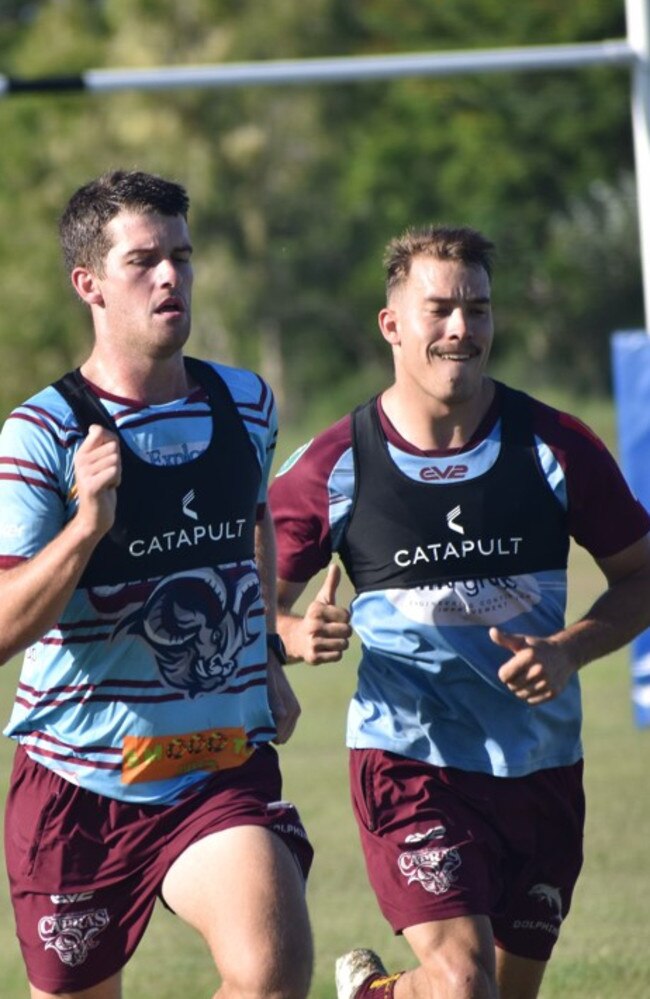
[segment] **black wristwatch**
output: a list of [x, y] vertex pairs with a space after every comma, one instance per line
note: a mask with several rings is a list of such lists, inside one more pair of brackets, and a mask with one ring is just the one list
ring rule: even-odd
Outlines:
[[281, 637], [278, 633], [267, 633], [266, 639], [267, 643], [267, 649], [273, 652], [276, 658], [281, 665], [285, 665], [288, 660], [286, 649]]

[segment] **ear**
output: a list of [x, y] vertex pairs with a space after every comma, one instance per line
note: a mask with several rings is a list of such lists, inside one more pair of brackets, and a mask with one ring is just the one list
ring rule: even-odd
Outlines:
[[401, 344], [401, 339], [398, 320], [395, 311], [388, 307], [381, 309], [378, 315], [378, 322], [380, 330], [385, 340], [393, 346]]
[[104, 306], [104, 301], [96, 275], [86, 268], [80, 267], [75, 267], [71, 273], [71, 282], [76, 292], [83, 301], [90, 306], [95, 305]]

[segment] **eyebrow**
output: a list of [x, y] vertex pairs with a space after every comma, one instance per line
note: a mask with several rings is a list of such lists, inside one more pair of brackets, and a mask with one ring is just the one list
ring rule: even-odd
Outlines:
[[[125, 250], [124, 257], [128, 257], [132, 255], [145, 254], [154, 252], [159, 248], [155, 245], [146, 245], [148, 246], [135, 247]], [[172, 247], [172, 253], [182, 252], [193, 253], [193, 246], [189, 242]]]
[[491, 304], [491, 298], [484, 296], [469, 297], [461, 296], [460, 298], [456, 297], [448, 297], [432, 295], [427, 295], [424, 301], [433, 302], [441, 304], [448, 304], [460, 301], [473, 304]]

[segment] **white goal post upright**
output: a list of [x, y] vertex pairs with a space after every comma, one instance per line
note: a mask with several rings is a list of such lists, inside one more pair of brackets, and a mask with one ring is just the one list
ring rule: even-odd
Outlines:
[[629, 47], [633, 53], [631, 87], [632, 120], [639, 227], [640, 237], [646, 332], [650, 333], [650, 0], [626, 0], [627, 35]]

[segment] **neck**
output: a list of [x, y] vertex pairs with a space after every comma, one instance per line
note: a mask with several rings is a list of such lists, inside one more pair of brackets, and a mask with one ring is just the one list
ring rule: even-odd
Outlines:
[[403, 392], [396, 383], [383, 393], [381, 401], [385, 414], [400, 435], [419, 450], [428, 451], [455, 449], [465, 446], [471, 439], [490, 406], [495, 395], [495, 388], [492, 379], [484, 378], [478, 391], [466, 400], [448, 402], [428, 397], [425, 404], [411, 392]]
[[146, 405], [162, 404], [187, 395], [193, 386], [184, 366], [182, 353], [177, 353], [168, 358], [151, 360], [146, 358], [132, 359], [118, 359], [105, 357], [96, 348], [81, 368], [82, 375], [107, 393], [140, 402]]

